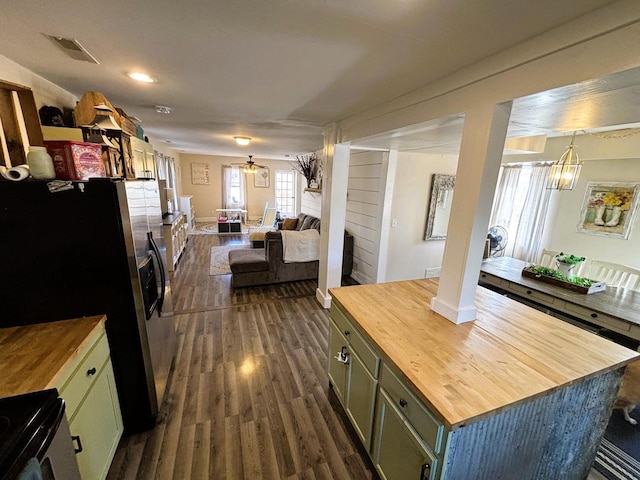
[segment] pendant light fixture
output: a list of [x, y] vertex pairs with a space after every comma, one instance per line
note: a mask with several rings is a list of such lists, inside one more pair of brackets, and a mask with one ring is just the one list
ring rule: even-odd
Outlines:
[[575, 146], [574, 143], [576, 132], [574, 131], [571, 142], [567, 149], [556, 163], [552, 165], [547, 184], [547, 189], [562, 190], [573, 190], [577, 182], [583, 162], [580, 162], [578, 154], [574, 150]]

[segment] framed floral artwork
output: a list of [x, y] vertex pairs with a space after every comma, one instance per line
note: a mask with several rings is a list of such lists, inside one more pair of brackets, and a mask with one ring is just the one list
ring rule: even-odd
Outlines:
[[586, 190], [577, 231], [583, 233], [628, 239], [631, 227], [634, 223], [636, 214], [638, 209], [640, 184], [634, 183], [610, 182], [588, 182]]

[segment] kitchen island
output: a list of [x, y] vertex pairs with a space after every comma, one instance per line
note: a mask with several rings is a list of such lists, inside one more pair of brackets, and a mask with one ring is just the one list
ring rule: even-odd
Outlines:
[[583, 479], [587, 476], [606, 426], [625, 365], [639, 357], [637, 353], [481, 287], [477, 289], [476, 303], [478, 315], [475, 321], [457, 325], [430, 310], [430, 301], [437, 291], [437, 279], [418, 280], [330, 289], [333, 300], [331, 316], [329, 370], [330, 382], [378, 471], [388, 480], [399, 479]]
[[76, 451], [76, 459], [83, 479], [99, 480], [105, 478], [123, 432], [123, 425], [105, 329], [105, 315], [89, 317], [0, 329], [0, 398], [24, 394], [52, 388], [56, 388], [66, 404], [66, 415]]

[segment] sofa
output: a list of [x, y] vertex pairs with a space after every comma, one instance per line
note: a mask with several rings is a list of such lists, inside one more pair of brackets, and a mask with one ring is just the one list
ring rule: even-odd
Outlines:
[[[283, 259], [282, 231], [266, 232], [264, 242], [264, 248], [237, 249], [229, 251], [229, 263], [232, 274], [232, 287], [243, 287], [301, 280], [318, 279], [319, 261], [285, 263]], [[353, 266], [354, 237], [345, 231], [343, 254], [342, 275], [350, 275]], [[300, 231], [312, 228], [320, 231], [320, 220], [310, 215], [300, 213], [295, 229]]]

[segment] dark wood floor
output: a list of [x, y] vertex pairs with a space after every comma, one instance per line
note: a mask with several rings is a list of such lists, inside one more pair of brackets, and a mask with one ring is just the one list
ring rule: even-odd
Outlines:
[[242, 235], [192, 235], [172, 280], [173, 298], [178, 344], [174, 367], [156, 427], [150, 431], [122, 439], [109, 474], [108, 479], [310, 479], [370, 479], [372, 475], [350, 436], [340, 415], [336, 414], [329, 399], [326, 357], [329, 315], [315, 300], [316, 282], [309, 281], [233, 290], [230, 286], [230, 275], [209, 276], [210, 246], [247, 242]]

